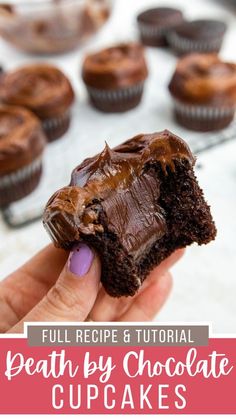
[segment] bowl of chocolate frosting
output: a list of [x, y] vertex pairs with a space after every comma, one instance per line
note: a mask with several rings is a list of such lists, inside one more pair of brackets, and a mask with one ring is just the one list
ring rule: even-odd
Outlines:
[[109, 17], [112, 9], [113, 0], [14, 0], [10, 0], [5, 3], [0, 4], [0, 36], [15, 47], [26, 52], [36, 54], [60, 54], [75, 49], [83, 44], [102, 27]]

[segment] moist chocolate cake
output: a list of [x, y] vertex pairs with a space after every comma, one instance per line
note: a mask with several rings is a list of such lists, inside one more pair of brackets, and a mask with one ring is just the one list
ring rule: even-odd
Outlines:
[[44, 212], [44, 224], [56, 246], [70, 250], [75, 243], [81, 240], [93, 247], [99, 253], [102, 264], [102, 283], [107, 292], [113, 297], [131, 296], [136, 293], [151, 270], [175, 250], [194, 243], [206, 244], [215, 238], [216, 230], [209, 208], [204, 199], [202, 191], [198, 185], [193, 169], [195, 159], [186, 143], [181, 139], [165, 129], [163, 132], [146, 135], [139, 135], [112, 150], [107, 145], [102, 153], [92, 158], [87, 159], [73, 171], [70, 185], [56, 192], [49, 201]]

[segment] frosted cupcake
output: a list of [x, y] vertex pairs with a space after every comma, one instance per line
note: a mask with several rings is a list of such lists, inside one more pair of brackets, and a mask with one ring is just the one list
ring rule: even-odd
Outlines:
[[156, 7], [158, 8], [149, 9], [144, 11], [137, 16], [137, 21], [139, 29], [141, 40], [144, 45], [153, 46], [168, 46], [167, 35], [170, 30], [177, 25], [183, 22], [184, 18], [182, 12], [177, 9], [166, 7]]
[[4, 104], [16, 106], [23, 106], [35, 113], [42, 122], [43, 128], [47, 137], [48, 141], [53, 141], [65, 134], [69, 127], [70, 123], [70, 112], [74, 97], [73, 89], [67, 77], [57, 68], [51, 65], [45, 64], [32, 64], [20, 68], [10, 72], [5, 73], [1, 78], [0, 87], [0, 99]]
[[214, 54], [191, 54], [179, 60], [174, 74], [169, 85], [169, 89], [174, 102], [174, 110], [177, 121], [182, 125], [190, 129], [200, 131], [205, 131], [218, 130], [227, 127], [234, 118], [236, 102], [236, 64], [222, 61]]
[[93, 106], [98, 109], [105, 112], [123, 112], [135, 107], [140, 103], [143, 93], [144, 83], [148, 74], [143, 48], [140, 44], [130, 43], [115, 46], [87, 56], [84, 61], [82, 71], [82, 76], [87, 88], [90, 100]]
[[4, 207], [24, 197], [33, 191], [39, 183], [42, 171], [42, 154], [46, 144], [46, 139], [41, 127], [41, 124], [37, 117], [29, 111], [23, 108], [17, 107], [1, 106], [0, 109], [0, 207]]
[[218, 53], [221, 48], [227, 27], [225, 23], [221, 21], [215, 20], [203, 19], [201, 20], [196, 20], [188, 22], [184, 22], [174, 28], [168, 32], [167, 37], [168, 43], [172, 48], [176, 54], [181, 55], [185, 55], [191, 53], [197, 52], [204, 53]]

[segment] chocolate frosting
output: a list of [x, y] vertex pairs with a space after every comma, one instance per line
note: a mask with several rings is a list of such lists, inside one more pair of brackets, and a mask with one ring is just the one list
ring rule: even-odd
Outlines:
[[148, 250], [155, 240], [159, 239], [166, 233], [166, 224], [163, 210], [158, 206], [157, 201], [160, 191], [159, 183], [154, 174], [144, 173], [134, 179], [130, 187], [119, 192], [113, 191], [101, 204], [106, 214], [107, 220], [109, 227], [109, 231], [112, 231], [122, 239], [122, 244], [127, 253], [137, 258], [143, 253], [144, 249]]
[[235, 106], [236, 102], [236, 64], [228, 62], [221, 61], [217, 55], [213, 54], [191, 54], [179, 60], [174, 74], [169, 85], [169, 89], [172, 95], [178, 99], [191, 103], [202, 104], [208, 104], [224, 106]]
[[57, 68], [51, 65], [45, 64], [35, 64], [22, 67], [14, 71], [4, 74], [0, 81], [0, 100], [6, 104], [18, 106], [24, 106], [33, 111], [40, 119], [45, 119], [63, 114], [67, 110], [74, 100], [74, 95], [71, 84], [65, 75]]
[[[22, 2], [15, 2], [14, 7], [0, 4], [0, 16], [4, 21], [4, 25], [1, 25], [1, 36], [20, 49], [31, 53], [42, 54], [50, 54], [61, 53], [76, 48], [83, 43], [101, 27], [109, 17], [111, 8], [110, 0], [99, 0], [72, 1], [68, 0], [58, 1], [42, 1], [38, 2], [34, 1], [27, 1], [26, 8], [21, 8]], [[36, 11], [33, 4], [36, 3]]]
[[144, 247], [147, 248], [164, 235], [166, 231], [165, 215], [163, 210], [158, 204], [160, 189], [159, 181], [155, 172], [154, 165], [159, 162], [166, 176], [169, 170], [175, 171], [175, 160], [188, 160], [192, 166], [195, 160], [188, 146], [183, 140], [166, 130], [162, 132], [148, 135], [139, 135], [112, 150], [107, 145], [102, 153], [92, 158], [87, 159], [73, 171], [70, 185], [56, 192], [49, 201], [44, 212], [44, 224], [56, 245], [62, 247], [69, 248], [84, 235], [91, 235], [104, 232], [104, 227], [99, 218], [100, 208], [105, 214], [109, 231], [118, 235], [123, 247], [132, 257], [137, 259], [142, 253]]
[[206, 40], [213, 39], [218, 36], [223, 36], [225, 32], [227, 27], [225, 23], [221, 21], [215, 20], [201, 19], [203, 20], [196, 20], [189, 22], [184, 22], [175, 28], [175, 32], [182, 37], [189, 39], [196, 40]]
[[143, 47], [139, 44], [133, 43], [122, 44], [109, 48], [103, 50], [97, 53], [89, 55], [85, 58], [82, 70], [82, 76], [84, 81], [88, 86], [101, 89], [113, 89], [125, 87], [143, 82], [147, 78], [148, 72], [145, 60]]
[[4, 175], [21, 168], [31, 163], [36, 158], [41, 155], [46, 144], [46, 140], [41, 127], [41, 124], [37, 117], [29, 111], [23, 108], [17, 107], [1, 106], [0, 109], [0, 175]]
[[165, 7], [156, 7], [158, 8], [149, 9], [139, 14], [137, 18], [138, 22], [143, 23], [154, 25], [158, 24], [158, 26], [162, 25], [163, 26], [167, 26], [165, 25], [183, 21], [183, 15], [181, 11], [177, 9], [173, 8]]

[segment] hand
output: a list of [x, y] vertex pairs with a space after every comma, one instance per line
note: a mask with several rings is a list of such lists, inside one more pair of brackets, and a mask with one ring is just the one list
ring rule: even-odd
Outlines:
[[55, 322], [60, 321], [84, 321], [88, 318], [95, 321], [148, 321], [152, 319], [166, 301], [172, 286], [172, 278], [168, 271], [171, 267], [183, 254], [183, 250], [178, 250], [151, 272], [138, 293], [133, 297], [115, 299], [106, 294], [100, 282], [101, 267], [98, 257], [86, 244], [82, 244], [68, 256], [68, 252], [56, 248], [50, 244], [24, 265], [0, 283], [0, 332], [17, 333], [23, 332], [23, 325], [25, 321]]

